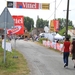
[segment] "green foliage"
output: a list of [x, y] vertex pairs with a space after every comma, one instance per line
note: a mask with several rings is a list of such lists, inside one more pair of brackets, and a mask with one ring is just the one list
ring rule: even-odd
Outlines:
[[58, 32], [60, 35], [64, 35], [66, 30], [65, 26], [63, 29], [62, 29]]
[[71, 26], [68, 26], [68, 29], [73, 29], [75, 27]]
[[24, 17], [24, 25], [27, 29], [29, 32], [33, 27], [34, 29], [34, 20], [32, 18], [28, 17]]
[[68, 34], [67, 37], [69, 37], [70, 40], [71, 36], [71, 35]]
[[[58, 34], [59, 32], [59, 34], [64, 36], [66, 31], [66, 27], [64, 27], [60, 30], [59, 30]], [[70, 29], [74, 29], [73, 28], [72, 26], [68, 26], [68, 30]]]
[[49, 22], [49, 21], [38, 18], [36, 22], [36, 27], [39, 28], [45, 28], [43, 27], [48, 26]]
[[[66, 19], [62, 18], [58, 18], [57, 20], [59, 20], [59, 30], [64, 29], [62, 28], [66, 27]], [[74, 26], [72, 22], [73, 21], [68, 20], [68, 26], [72, 26], [70, 27], [74, 28]]]
[[6, 54], [7, 58], [6, 56], [6, 62], [4, 64], [3, 57], [3, 53], [4, 55], [3, 51], [4, 52], [2, 48], [0, 46], [0, 69], [4, 69], [5, 67], [5, 69], [9, 68], [9, 67], [14, 65], [14, 63], [15, 62], [11, 61], [11, 56], [9, 60], [9, 56], [13, 55], [12, 54], [8, 52], [6, 52], [7, 56]]
[[[6, 59], [4, 64], [4, 51], [1, 46], [0, 44], [0, 74], [3, 75], [20, 75], [18, 74], [22, 75], [25, 74], [23, 75], [28, 75], [28, 74], [30, 71], [28, 67], [27, 68], [27, 63], [25, 59], [24, 57], [23, 59], [23, 55], [18, 52], [19, 51], [14, 50], [11, 52], [6, 51]], [[18, 58], [13, 58], [14, 56], [18, 56]]]
[[44, 41], [42, 40], [49, 40], [46, 38], [40, 38], [38, 42], [41, 43]]

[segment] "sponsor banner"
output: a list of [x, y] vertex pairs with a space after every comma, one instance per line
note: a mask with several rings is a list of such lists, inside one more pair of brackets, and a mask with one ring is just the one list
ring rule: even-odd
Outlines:
[[53, 20], [54, 26], [54, 31], [57, 32], [59, 31], [59, 21], [57, 20]]
[[22, 16], [15, 16], [17, 15], [13, 16], [12, 17], [14, 21], [14, 24], [17, 25], [24, 25], [24, 17]]
[[24, 34], [24, 17], [22, 16], [12, 16], [14, 20], [14, 27], [11, 29], [7, 29], [7, 34], [11, 34], [9, 35], [14, 34], [18, 34], [19, 35]]
[[56, 44], [57, 43], [53, 42], [53, 48], [56, 49]]
[[7, 7], [9, 8], [13, 8], [13, 1], [7, 1]]
[[41, 3], [29, 2], [19, 2], [7, 1], [7, 7], [10, 8], [18, 8], [31, 9], [40, 9], [49, 10], [50, 6], [50, 4], [48, 3]]
[[50, 31], [53, 32], [58, 32], [59, 30], [59, 21], [57, 20], [51, 20], [50, 25]]
[[39, 9], [39, 3], [26, 2], [16, 2], [16, 8], [20, 8], [31, 9]]
[[56, 49], [60, 51], [61, 51], [60, 44], [61, 43], [56, 43]]
[[53, 48], [53, 44], [50, 40], [50, 47]]
[[16, 8], [16, 2], [11, 1], [7, 1], [7, 7], [10, 8]]
[[50, 47], [50, 41], [47, 41], [47, 46]]
[[50, 4], [48, 3], [42, 3], [42, 9], [44, 9], [49, 10], [50, 8]]
[[9, 35], [16, 34], [22, 34], [24, 32], [21, 32], [22, 26], [17, 25], [15, 26], [13, 27], [15, 28], [9, 29], [7, 30], [7, 34], [11, 34]]
[[18, 27], [15, 28], [20, 30], [14, 34], [24, 34], [24, 17], [22, 16], [12, 16], [14, 20], [14, 25]]
[[43, 40], [43, 45], [45, 45], [46, 41], [47, 40]]
[[53, 20], [51, 20], [50, 23], [50, 32], [54, 32], [54, 27]]
[[[43, 40], [43, 45], [57, 50], [62, 51], [61, 48], [62, 50], [63, 44], [53, 42], [49, 41]], [[47, 43], [48, 43], [48, 44], [47, 45]]]
[[[6, 50], [10, 52], [12, 52], [11, 42], [10, 44], [10, 42], [6, 42]], [[4, 50], [4, 38], [2, 41], [2, 47]]]

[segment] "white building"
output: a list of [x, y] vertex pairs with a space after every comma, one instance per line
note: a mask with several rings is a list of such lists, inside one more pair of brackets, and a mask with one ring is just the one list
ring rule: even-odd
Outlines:
[[68, 29], [68, 33], [71, 37], [72, 38], [70, 39], [75, 38], [75, 30], [74, 29], [70, 29], [69, 31]]

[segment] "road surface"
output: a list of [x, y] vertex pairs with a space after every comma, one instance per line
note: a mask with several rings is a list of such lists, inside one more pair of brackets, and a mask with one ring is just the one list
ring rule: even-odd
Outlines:
[[75, 69], [73, 67], [73, 63], [70, 57], [69, 60], [69, 64], [68, 68], [64, 68], [64, 62], [63, 64], [62, 54], [59, 53], [55, 51], [49, 49], [45, 47], [39, 45], [34, 42], [21, 40], [17, 40], [16, 43], [13, 41], [12, 42], [12, 46], [14, 47], [23, 54], [23, 56], [27, 59], [28, 65], [30, 69], [31, 70], [30, 75], [75, 75]]

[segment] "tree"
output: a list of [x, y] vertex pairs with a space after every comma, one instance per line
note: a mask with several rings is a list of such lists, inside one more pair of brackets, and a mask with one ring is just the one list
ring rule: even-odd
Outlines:
[[45, 28], [43, 27], [48, 26], [49, 22], [49, 21], [38, 18], [36, 22], [36, 27], [39, 28]]
[[[58, 18], [57, 20], [59, 20], [59, 30], [63, 29], [66, 25], [66, 19], [62, 18]], [[68, 26], [72, 26], [70, 27], [74, 28], [74, 26], [72, 22], [73, 21], [68, 20]]]
[[[59, 31], [58, 33], [61, 35], [65, 35], [66, 27], [64, 27], [60, 30]], [[73, 29], [73, 27], [72, 26], [68, 26], [68, 29]]]
[[33, 27], [34, 29], [34, 20], [32, 18], [28, 17], [24, 17], [24, 25], [27, 29], [29, 32]]

